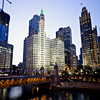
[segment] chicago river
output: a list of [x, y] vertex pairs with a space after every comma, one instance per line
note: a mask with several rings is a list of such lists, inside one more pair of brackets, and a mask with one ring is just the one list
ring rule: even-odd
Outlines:
[[[62, 90], [51, 90], [37, 87], [34, 85], [25, 85], [27, 86], [22, 86], [12, 87], [8, 88], [0, 89], [0, 100], [100, 100], [99, 92], [100, 94], [100, 92], [95, 90], [96, 91], [88, 90], [79, 90], [75, 89], [75, 90], [70, 89]], [[66, 97], [67, 94], [67, 99]]]

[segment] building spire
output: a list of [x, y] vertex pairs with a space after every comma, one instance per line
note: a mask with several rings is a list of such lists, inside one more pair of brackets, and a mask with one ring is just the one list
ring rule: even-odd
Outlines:
[[43, 14], [43, 9], [41, 9], [41, 14]]

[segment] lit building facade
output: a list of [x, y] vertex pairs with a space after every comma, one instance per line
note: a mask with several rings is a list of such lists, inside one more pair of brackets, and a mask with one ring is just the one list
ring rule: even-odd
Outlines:
[[64, 47], [64, 43], [58, 36], [58, 38], [50, 40], [50, 65], [53, 66], [55, 65], [56, 62], [58, 66], [59, 71], [60, 69], [61, 71], [65, 69], [65, 60]]
[[72, 59], [71, 57], [72, 60], [72, 64], [71, 68], [72, 70], [76, 68], [77, 67], [77, 63], [76, 52], [76, 47], [73, 43], [71, 46], [72, 48], [72, 52], [71, 50], [72, 54], [71, 53], [72, 57], [71, 55]]
[[100, 36], [98, 36], [99, 48], [99, 53], [100, 51]]
[[32, 70], [35, 69], [40, 70], [40, 69], [42, 66], [43, 64], [44, 69], [48, 69], [50, 66], [50, 39], [48, 38], [46, 38], [45, 27], [45, 21], [43, 11], [42, 9], [41, 12], [39, 22], [39, 30], [38, 35], [36, 34], [33, 35], [28, 37], [27, 40], [27, 58], [26, 67], [28, 70]]
[[5, 43], [7, 42], [0, 41], [0, 69], [6, 69], [7, 70], [11, 68], [12, 64], [13, 50], [13, 45], [9, 44]]
[[0, 40], [5, 42], [8, 43], [8, 37], [9, 27], [10, 15], [6, 13], [2, 10], [0, 8]]
[[70, 52], [66, 49], [65, 50], [65, 66], [67, 67], [71, 67], [71, 61], [70, 58], [71, 60], [71, 56]]
[[93, 70], [99, 66], [99, 56], [98, 52], [99, 48], [98, 49], [99, 45], [98, 47], [98, 40], [96, 27], [93, 31], [92, 29], [91, 22], [90, 12], [88, 13], [86, 8], [85, 6], [82, 10], [81, 15], [81, 17], [79, 17], [80, 21], [80, 25], [81, 39], [82, 47], [83, 61], [83, 66], [88, 65], [93, 68]]
[[93, 45], [93, 49], [94, 53], [93, 51], [94, 55], [94, 58], [92, 58], [92, 62], [93, 60], [95, 64], [95, 67], [100, 67], [100, 58], [99, 45], [98, 36], [97, 31], [97, 27], [95, 26], [91, 32], [92, 33]]
[[56, 37], [57, 39], [60, 34], [63, 42], [64, 41], [65, 57], [65, 65], [70, 68], [71, 68], [72, 61], [71, 56], [71, 51], [72, 39], [72, 35], [71, 28], [69, 26], [65, 28], [59, 28], [59, 29], [56, 33]]

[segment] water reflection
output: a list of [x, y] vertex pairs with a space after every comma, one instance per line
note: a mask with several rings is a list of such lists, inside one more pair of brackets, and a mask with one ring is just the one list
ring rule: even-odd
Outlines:
[[73, 100], [72, 94], [70, 92], [70, 100]]
[[7, 89], [3, 89], [3, 99], [1, 100], [5, 100], [6, 96]]
[[68, 91], [65, 96], [64, 100], [70, 100], [70, 97]]
[[84, 100], [84, 97], [82, 93], [81, 96], [81, 100]]
[[16, 99], [20, 97], [21, 97], [22, 93], [22, 86], [18, 86], [20, 87], [12, 87], [9, 93], [9, 98], [12, 99]]
[[99, 95], [100, 91], [98, 92], [94, 91], [96, 92], [90, 91], [85, 91], [81, 90], [83, 91], [71, 90], [63, 90], [51, 91], [43, 88], [37, 87], [34, 85], [30, 85], [28, 86], [23, 86], [8, 88], [4, 89], [0, 89], [0, 100], [100, 100], [100, 96]]
[[90, 96], [87, 96], [87, 100], [90, 100], [89, 97]]
[[6, 99], [7, 89], [6, 88], [4, 89], [0, 89], [0, 100], [5, 100]]

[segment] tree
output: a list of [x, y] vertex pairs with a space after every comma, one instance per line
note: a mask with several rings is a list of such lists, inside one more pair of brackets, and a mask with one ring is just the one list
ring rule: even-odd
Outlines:
[[94, 69], [93, 76], [95, 77], [95, 81], [98, 82], [98, 78], [100, 81], [100, 69], [98, 67], [95, 71]]
[[65, 71], [64, 71], [61, 73], [62, 77], [62, 81], [67, 81], [67, 80], [69, 76], [67, 69], [66, 67]]
[[86, 65], [85, 67], [84, 65], [84, 70], [85, 74], [89, 74], [88, 75], [92, 74], [93, 70], [91, 69], [93, 68], [88, 65]]
[[76, 73], [80, 74], [82, 69], [83, 72], [83, 66], [82, 65], [78, 65], [74, 71]]
[[75, 68], [77, 68], [77, 70], [79, 70], [83, 69], [83, 65], [79, 65]]

